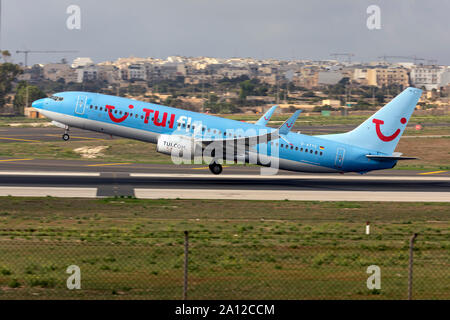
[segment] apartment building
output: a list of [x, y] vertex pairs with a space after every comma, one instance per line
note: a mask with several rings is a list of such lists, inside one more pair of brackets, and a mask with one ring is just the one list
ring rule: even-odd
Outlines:
[[427, 90], [438, 89], [440, 84], [440, 77], [444, 70], [440, 67], [434, 66], [417, 66], [411, 69], [411, 80], [412, 84], [419, 88], [425, 87]]
[[376, 68], [371, 68], [367, 70], [367, 84], [369, 85], [381, 87], [395, 84], [400, 85], [404, 87], [409, 87], [409, 79], [408, 70], [404, 68], [398, 68], [390, 67], [382, 68], [378, 67]]

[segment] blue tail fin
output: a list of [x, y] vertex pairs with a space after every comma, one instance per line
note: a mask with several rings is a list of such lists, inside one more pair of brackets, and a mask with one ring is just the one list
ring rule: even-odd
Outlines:
[[409, 87], [397, 96], [358, 127], [349, 132], [341, 134], [319, 136], [322, 138], [340, 142], [384, 153], [389, 155], [393, 153], [408, 122], [422, 93], [420, 89]]
[[276, 105], [272, 107], [255, 123], [257, 125], [266, 126], [269, 121], [271, 118], [274, 112], [278, 106]]
[[296, 110], [293, 115], [280, 126], [279, 131], [280, 134], [284, 134], [285, 135], [289, 133], [296, 121], [302, 110]]

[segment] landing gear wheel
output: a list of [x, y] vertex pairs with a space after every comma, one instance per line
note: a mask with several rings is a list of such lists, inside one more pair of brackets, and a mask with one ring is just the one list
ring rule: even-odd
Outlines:
[[209, 165], [209, 168], [212, 173], [216, 175], [218, 175], [223, 172], [222, 171], [223, 169], [221, 164], [213, 163]]
[[62, 139], [65, 141], [68, 141], [70, 138], [69, 134], [66, 133], [62, 135]]

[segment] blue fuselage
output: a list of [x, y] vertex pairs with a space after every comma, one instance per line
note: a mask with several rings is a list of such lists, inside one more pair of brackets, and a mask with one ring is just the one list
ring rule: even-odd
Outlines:
[[[33, 103], [33, 107], [52, 120], [64, 125], [155, 143], [161, 135], [178, 135], [206, 139], [228, 139], [253, 132], [257, 134], [263, 130], [271, 132], [275, 129], [244, 122], [148, 103], [120, 97], [84, 92], [63, 92], [53, 96], [61, 99], [49, 98], [42, 99]], [[366, 155], [378, 153], [374, 150], [370, 150], [343, 143], [330, 140], [325, 136], [309, 136], [298, 133], [290, 132], [280, 139], [270, 141], [263, 149], [261, 145], [254, 146], [255, 151], [271, 154], [271, 148], [278, 148], [279, 168], [293, 171], [316, 172], [357, 172], [364, 173], [372, 170], [387, 169], [395, 166], [396, 161], [379, 161], [367, 159]]]

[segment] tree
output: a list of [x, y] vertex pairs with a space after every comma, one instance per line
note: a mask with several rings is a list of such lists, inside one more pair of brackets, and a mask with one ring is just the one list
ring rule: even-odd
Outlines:
[[14, 108], [16, 113], [23, 115], [25, 106], [28, 105], [28, 106], [34, 101], [46, 97], [46, 94], [36, 86], [30, 85], [26, 81], [21, 81], [18, 85], [16, 94], [14, 100]]
[[9, 62], [10, 56], [11, 58], [11, 54], [8, 50], [5, 50], [1, 51], [1, 53], [2, 57], [5, 62]]
[[10, 63], [2, 63], [4, 64], [0, 64], [0, 108], [4, 106], [5, 102], [6, 95], [11, 91], [12, 87], [12, 83], [17, 76], [18, 75], [22, 73], [21, 69], [18, 65]]
[[247, 96], [252, 95], [253, 95], [256, 85], [250, 80], [245, 80], [240, 83], [240, 93], [239, 95], [240, 99], [245, 100]]

